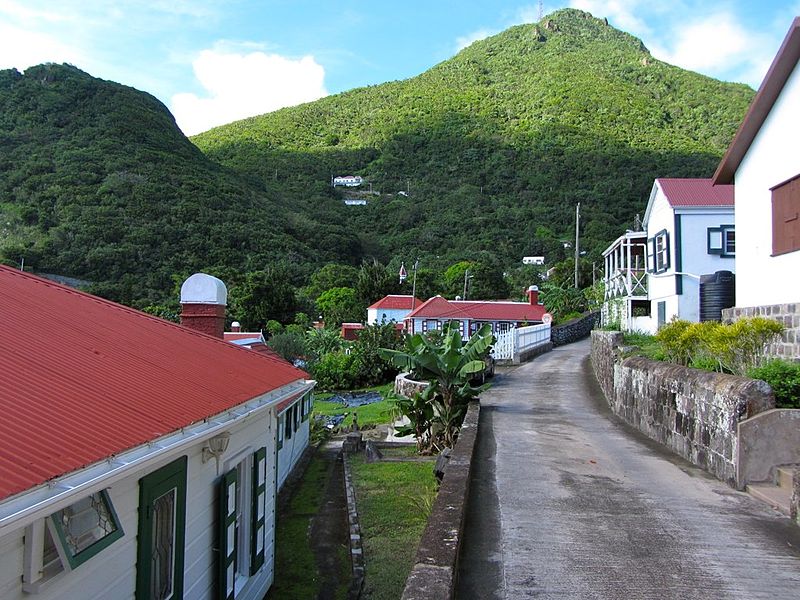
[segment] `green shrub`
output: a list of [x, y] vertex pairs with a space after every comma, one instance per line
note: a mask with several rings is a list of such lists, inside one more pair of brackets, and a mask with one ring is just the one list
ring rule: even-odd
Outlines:
[[761, 366], [749, 369], [747, 373], [749, 377], [762, 380], [768, 383], [775, 393], [776, 403], [777, 408], [800, 408], [800, 364], [779, 359], [774, 359], [766, 362]]
[[323, 390], [347, 390], [356, 388], [359, 367], [354, 355], [338, 350], [324, 355], [311, 366], [311, 371], [318, 384], [319, 388]]
[[683, 365], [689, 364], [693, 343], [691, 336], [685, 335], [692, 325], [689, 321], [674, 319], [661, 327], [655, 337], [661, 345], [668, 361]]
[[303, 356], [305, 351], [305, 343], [302, 335], [290, 332], [275, 333], [268, 341], [268, 345], [287, 361], [292, 361]]

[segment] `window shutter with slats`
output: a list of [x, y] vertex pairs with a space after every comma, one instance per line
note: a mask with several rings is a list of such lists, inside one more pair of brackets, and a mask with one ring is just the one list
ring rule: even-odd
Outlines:
[[221, 600], [233, 600], [235, 591], [236, 547], [236, 519], [237, 471], [235, 467], [220, 478], [219, 499], [218, 530], [219, 540], [219, 584], [217, 597]]
[[250, 574], [254, 575], [263, 565], [265, 561], [265, 546], [264, 541], [265, 537], [266, 509], [266, 477], [267, 471], [266, 448], [262, 447], [254, 453], [253, 457], [252, 502], [251, 551]]

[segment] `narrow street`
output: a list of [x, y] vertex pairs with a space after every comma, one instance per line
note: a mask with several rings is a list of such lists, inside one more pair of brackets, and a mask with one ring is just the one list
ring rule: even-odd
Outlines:
[[800, 528], [765, 505], [725, 485], [647, 439], [611, 414], [595, 381], [588, 358], [590, 344], [588, 340], [558, 348], [498, 377], [492, 389], [482, 396], [482, 412], [457, 595], [461, 600], [538, 598], [611, 599], [800, 599]]

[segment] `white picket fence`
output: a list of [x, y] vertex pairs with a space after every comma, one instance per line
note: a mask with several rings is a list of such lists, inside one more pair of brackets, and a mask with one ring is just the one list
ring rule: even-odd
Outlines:
[[492, 351], [495, 360], [511, 360], [517, 363], [520, 355], [525, 352], [550, 342], [551, 330], [551, 324], [539, 324], [536, 325], [518, 328], [512, 328], [505, 332], [496, 335], [497, 339]]

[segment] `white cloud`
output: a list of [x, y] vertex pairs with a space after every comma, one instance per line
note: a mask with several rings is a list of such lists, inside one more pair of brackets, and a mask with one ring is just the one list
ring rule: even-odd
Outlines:
[[0, 24], [0, 68], [15, 68], [23, 70], [30, 66], [47, 62], [61, 63], [66, 62], [80, 66], [86, 62], [86, 58], [80, 50], [66, 44], [47, 34], [2, 24]]
[[[643, 19], [637, 17], [634, 13], [643, 11], [638, 10], [641, 4], [641, 0], [570, 0], [569, 7], [589, 12], [594, 16], [600, 18], [608, 18], [612, 25], [624, 31], [638, 35], [646, 34], [650, 29]], [[651, 8], [650, 3], [646, 3], [649, 11]]]
[[179, 125], [185, 134], [192, 135], [229, 122], [314, 100], [328, 95], [324, 85], [324, 68], [311, 56], [293, 59], [278, 55], [255, 52], [243, 54], [216, 48], [202, 51], [193, 63], [194, 75], [207, 93], [207, 97], [200, 97], [191, 93], [180, 93], [172, 97], [171, 108]]
[[473, 43], [491, 36], [499, 32], [497, 31], [485, 28], [481, 28], [481, 29], [457, 38], [456, 43], [456, 52], [458, 52], [469, 46]]

